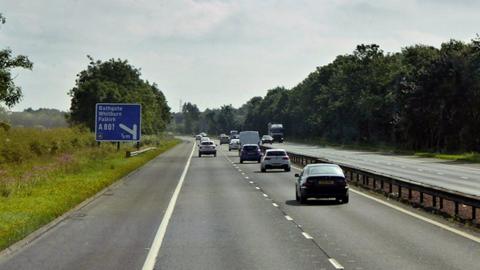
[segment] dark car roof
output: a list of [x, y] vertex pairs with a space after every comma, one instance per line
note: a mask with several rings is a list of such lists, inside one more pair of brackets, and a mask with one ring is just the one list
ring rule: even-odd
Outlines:
[[305, 167], [304, 172], [309, 176], [338, 176], [345, 177], [343, 171], [338, 165], [334, 164], [310, 164]]

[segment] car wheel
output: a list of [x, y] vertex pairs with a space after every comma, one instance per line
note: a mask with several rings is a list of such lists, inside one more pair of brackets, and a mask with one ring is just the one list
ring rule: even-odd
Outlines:
[[216, 153], [213, 154], [215, 158], [217, 155]]
[[266, 168], [261, 168], [261, 172], [266, 172]]
[[347, 204], [349, 201], [349, 196], [347, 195], [342, 198], [342, 203]]
[[300, 193], [299, 198], [300, 205], [301, 204], [306, 204], [307, 202], [307, 198]]
[[295, 188], [295, 193], [296, 201], [299, 202], [300, 202], [300, 198], [298, 194], [297, 188]]
[[291, 170], [291, 168], [289, 167], [287, 168], [285, 168], [284, 171], [286, 172], [290, 172]]
[[203, 155], [200, 153], [199, 152], [198, 157], [201, 157]]
[[240, 159], [240, 163], [243, 163], [243, 161], [244, 160]]
[[260, 158], [257, 162], [257, 163], [261, 163], [261, 159]]

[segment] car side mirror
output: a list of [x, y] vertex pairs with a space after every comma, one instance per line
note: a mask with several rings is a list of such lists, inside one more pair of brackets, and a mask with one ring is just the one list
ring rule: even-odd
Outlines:
[[295, 177], [299, 177], [301, 176], [297, 173], [296, 172]]

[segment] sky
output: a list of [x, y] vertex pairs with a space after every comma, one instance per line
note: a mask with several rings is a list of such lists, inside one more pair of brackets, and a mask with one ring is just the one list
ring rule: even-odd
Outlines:
[[15, 54], [27, 55], [34, 64], [33, 70], [14, 70], [15, 83], [22, 87], [24, 96], [21, 102], [11, 109], [16, 111], [28, 108], [55, 108], [67, 111], [71, 105], [68, 92], [75, 84], [76, 75], [88, 66], [87, 54], [100, 61], [115, 58], [127, 59], [134, 66], [141, 69], [142, 78], [158, 84], [173, 111], [179, 111], [180, 101], [196, 103], [201, 110], [228, 104], [238, 107], [254, 96], [263, 96], [270, 89], [280, 86], [292, 88], [318, 67], [332, 62], [337, 55], [351, 53], [359, 43], [377, 43], [385, 52], [395, 52], [406, 46], [420, 44], [438, 46], [451, 38], [469, 42], [480, 30], [480, 1], [470, 0], [449, 1], [445, 0], [368, 0], [260, 0], [84, 0], [0, 0], [0, 11], [8, 20], [0, 28], [0, 48], [10, 47]]

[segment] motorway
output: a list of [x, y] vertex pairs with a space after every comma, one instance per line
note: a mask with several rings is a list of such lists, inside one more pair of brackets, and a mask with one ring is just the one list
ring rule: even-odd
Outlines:
[[[358, 191], [350, 192], [350, 204], [336, 204], [329, 201], [313, 201], [306, 205], [299, 205], [294, 198], [294, 171], [287, 173], [282, 171], [261, 173], [257, 163], [239, 164], [237, 152], [228, 152], [225, 145], [221, 146], [217, 157], [197, 158], [193, 142], [185, 142], [155, 159], [92, 202], [77, 211], [34, 241], [10, 254], [0, 257], [0, 269], [233, 269], [470, 269], [477, 269], [480, 264], [480, 237], [473, 232], [468, 232], [472, 239], [406, 214], [379, 202]], [[427, 218], [436, 218], [425, 213]]]
[[275, 143], [274, 147], [282, 148], [290, 152], [312, 156], [325, 158], [336, 163], [342, 163], [385, 174], [456, 191], [473, 195], [480, 196], [480, 165], [456, 162], [430, 158], [423, 158], [411, 156], [398, 155], [364, 151], [347, 150], [329, 147], [324, 147], [286, 142], [281, 144]]

